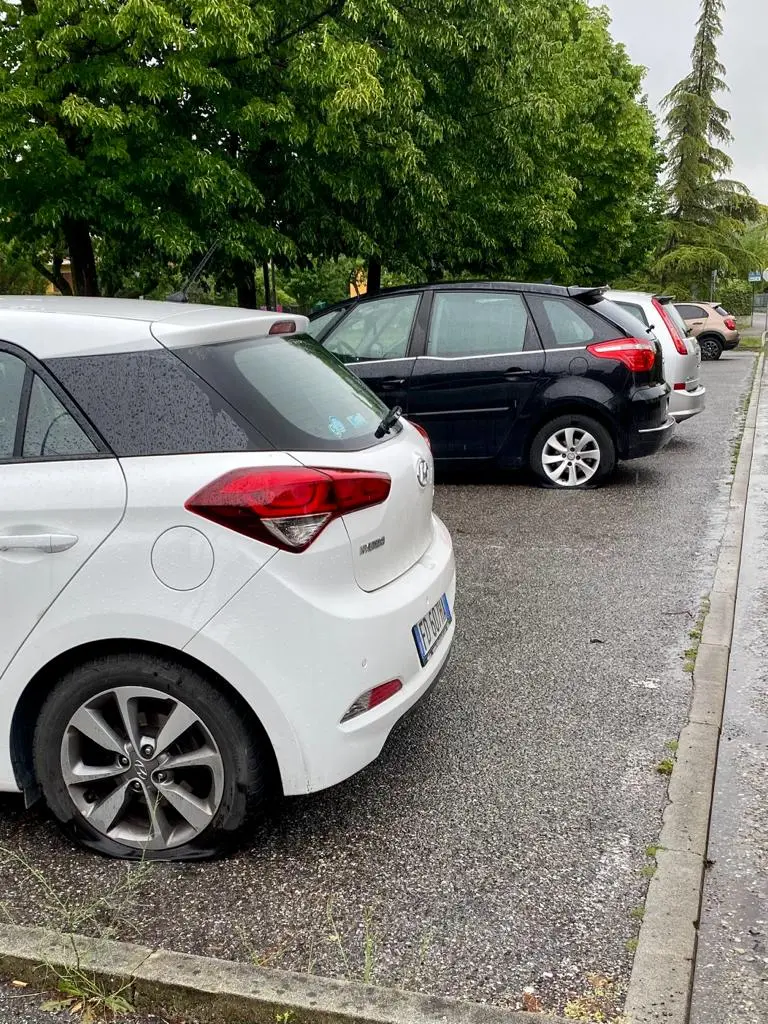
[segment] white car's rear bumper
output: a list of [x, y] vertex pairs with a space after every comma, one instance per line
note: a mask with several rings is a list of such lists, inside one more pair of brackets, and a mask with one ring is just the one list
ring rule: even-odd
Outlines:
[[706, 390], [705, 386], [699, 386], [696, 390], [690, 391], [673, 390], [670, 394], [669, 409], [669, 414], [678, 422], [689, 418], [701, 412], [705, 407], [705, 398]]
[[[335, 545], [325, 573], [322, 560], [280, 552], [191, 640], [184, 650], [212, 668], [240, 692], [259, 717], [274, 746], [285, 794], [305, 793], [337, 784], [376, 759], [395, 723], [428, 691], [448, 658], [455, 631], [454, 619], [428, 663], [422, 667], [411, 629], [445, 593], [453, 615], [456, 577], [451, 535], [436, 516], [432, 544], [416, 564], [396, 580], [372, 592], [362, 591], [355, 583], [351, 565], [340, 572], [338, 549]], [[363, 692], [394, 679], [402, 680], [402, 689], [383, 704], [342, 724], [340, 719]]]

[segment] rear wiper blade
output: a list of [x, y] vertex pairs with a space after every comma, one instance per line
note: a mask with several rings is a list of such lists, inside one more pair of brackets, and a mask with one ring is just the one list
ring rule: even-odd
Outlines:
[[387, 412], [380, 422], [375, 432], [375, 437], [380, 438], [389, 433], [402, 415], [402, 407], [396, 406]]

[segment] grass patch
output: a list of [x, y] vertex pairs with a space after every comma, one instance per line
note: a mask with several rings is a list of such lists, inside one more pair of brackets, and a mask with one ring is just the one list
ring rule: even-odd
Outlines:
[[738, 346], [739, 348], [753, 351], [762, 352], [764, 347], [762, 340], [762, 336], [758, 337], [748, 336], [742, 336]]
[[674, 761], [670, 758], [663, 758], [656, 766], [657, 773], [664, 776], [670, 776], [672, 773], [674, 765]]
[[643, 921], [645, 910], [645, 905], [640, 905], [631, 909], [630, 913], [630, 917], [635, 920]]
[[631, 938], [625, 943], [625, 947], [627, 951], [634, 954], [637, 950], [640, 941], [636, 938]]
[[710, 601], [708, 597], [704, 597], [700, 603], [696, 621], [693, 627], [689, 632], [688, 636], [692, 642], [691, 646], [683, 652], [683, 671], [688, 674], [692, 675], [695, 669], [696, 660], [703, 632], [704, 622], [710, 608]]

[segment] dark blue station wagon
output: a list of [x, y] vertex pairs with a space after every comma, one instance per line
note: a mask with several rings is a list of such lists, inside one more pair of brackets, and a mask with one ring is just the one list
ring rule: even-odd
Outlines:
[[602, 289], [501, 282], [462, 282], [393, 289], [326, 308], [312, 318], [308, 332], [366, 382], [392, 408], [399, 406], [404, 415], [427, 430], [435, 457], [441, 463], [476, 461], [507, 467], [529, 466], [544, 485], [579, 488], [600, 483], [612, 472], [617, 460], [651, 455], [666, 444], [675, 426], [667, 411], [669, 388], [663, 379], [661, 350], [638, 319], [604, 298]]

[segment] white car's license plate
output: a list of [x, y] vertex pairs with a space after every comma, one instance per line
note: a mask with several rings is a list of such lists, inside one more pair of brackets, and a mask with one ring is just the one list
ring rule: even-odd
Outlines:
[[441, 598], [419, 622], [412, 627], [412, 631], [422, 666], [426, 665], [430, 659], [451, 622], [452, 618], [447, 596], [443, 594]]

